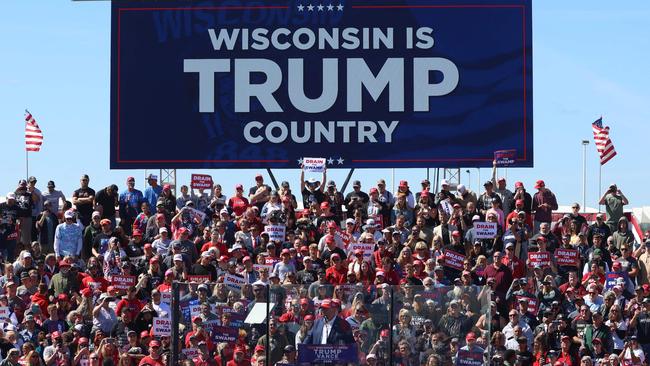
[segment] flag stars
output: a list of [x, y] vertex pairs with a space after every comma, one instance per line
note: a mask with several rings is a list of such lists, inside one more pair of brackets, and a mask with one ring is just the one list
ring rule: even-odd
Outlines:
[[321, 3], [317, 4], [319, 5], [314, 5], [310, 3], [306, 6], [302, 4], [297, 5], [297, 9], [300, 13], [301, 12], [305, 11], [305, 9], [310, 12], [315, 11], [315, 10], [320, 12], [325, 10], [325, 8], [329, 11], [343, 11], [344, 5], [340, 4], [336, 5], [330, 3], [326, 6]]

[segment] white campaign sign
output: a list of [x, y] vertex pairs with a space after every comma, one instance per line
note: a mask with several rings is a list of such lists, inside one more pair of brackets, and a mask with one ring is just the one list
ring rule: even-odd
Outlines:
[[304, 158], [303, 159], [303, 168], [305, 172], [323, 173], [321, 172], [323, 172], [325, 168], [326, 160], [325, 158], [310, 158], [306, 157]]
[[153, 330], [153, 334], [156, 336], [171, 336], [171, 319], [169, 318], [154, 317], [153, 320], [153, 324], [152, 328]]
[[286, 235], [286, 227], [283, 225], [268, 225], [266, 226], [265, 227], [265, 232], [268, 233], [270, 242], [271, 241], [284, 242]]
[[475, 234], [475, 238], [480, 239], [491, 239], [496, 237], [497, 231], [497, 223], [487, 222], [474, 222]]

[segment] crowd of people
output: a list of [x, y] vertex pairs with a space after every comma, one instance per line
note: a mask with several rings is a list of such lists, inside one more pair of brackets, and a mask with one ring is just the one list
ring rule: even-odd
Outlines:
[[[443, 180], [434, 188], [426, 178], [419, 185], [400, 180], [397, 192], [389, 192], [383, 179], [365, 188], [357, 179], [345, 195], [324, 171], [318, 178], [302, 175], [298, 184], [285, 182], [272, 189], [259, 173], [248, 190], [238, 183], [230, 197], [218, 183], [211, 189], [191, 189], [184, 185], [177, 196], [169, 185], [159, 185], [157, 176], [149, 175], [144, 193], [136, 188], [135, 177], [127, 177], [124, 188], [113, 184], [97, 190], [90, 188], [89, 176], [82, 174], [78, 190], [64, 195], [51, 180], [41, 192], [35, 177], [19, 181], [0, 204], [0, 250], [2, 263], [0, 285], [0, 365], [172, 365], [172, 359], [183, 365], [203, 366], [294, 365], [305, 361], [318, 364], [324, 354], [339, 364], [382, 365], [647, 365], [650, 348], [650, 252], [645, 249], [650, 233], [637, 240], [623, 209], [629, 201], [616, 185], [611, 185], [599, 202], [607, 209], [593, 218], [582, 215], [578, 203], [572, 204], [572, 212], [557, 218], [558, 201], [542, 179], [535, 182], [531, 193], [521, 181], [509, 186], [494, 170], [480, 193]], [[262, 308], [262, 321], [246, 321]]]

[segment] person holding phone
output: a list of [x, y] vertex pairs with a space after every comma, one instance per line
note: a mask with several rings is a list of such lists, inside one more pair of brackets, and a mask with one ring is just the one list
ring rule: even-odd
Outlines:
[[105, 333], [109, 335], [118, 320], [117, 316], [114, 310], [109, 306], [112, 301], [114, 301], [113, 297], [106, 293], [103, 293], [99, 298], [98, 305], [95, 306], [92, 313], [93, 317], [93, 330], [98, 329]]
[[615, 183], [610, 185], [599, 201], [599, 205], [605, 205], [607, 215], [607, 219], [606, 223], [609, 225], [611, 232], [616, 232], [619, 219], [623, 216], [624, 205], [629, 204], [629, 201]]

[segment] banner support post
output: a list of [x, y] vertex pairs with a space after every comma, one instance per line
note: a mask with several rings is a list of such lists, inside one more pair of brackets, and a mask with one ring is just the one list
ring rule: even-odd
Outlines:
[[[355, 169], [356, 168], [351, 168], [341, 188], [340, 192], [343, 194], [345, 193], [345, 190], [353, 173]], [[326, 184], [326, 182], [321, 183], [324, 184]]]
[[272, 168], [267, 168], [266, 170], [270, 177], [276, 191], [279, 190], [279, 186], [271, 169]]

